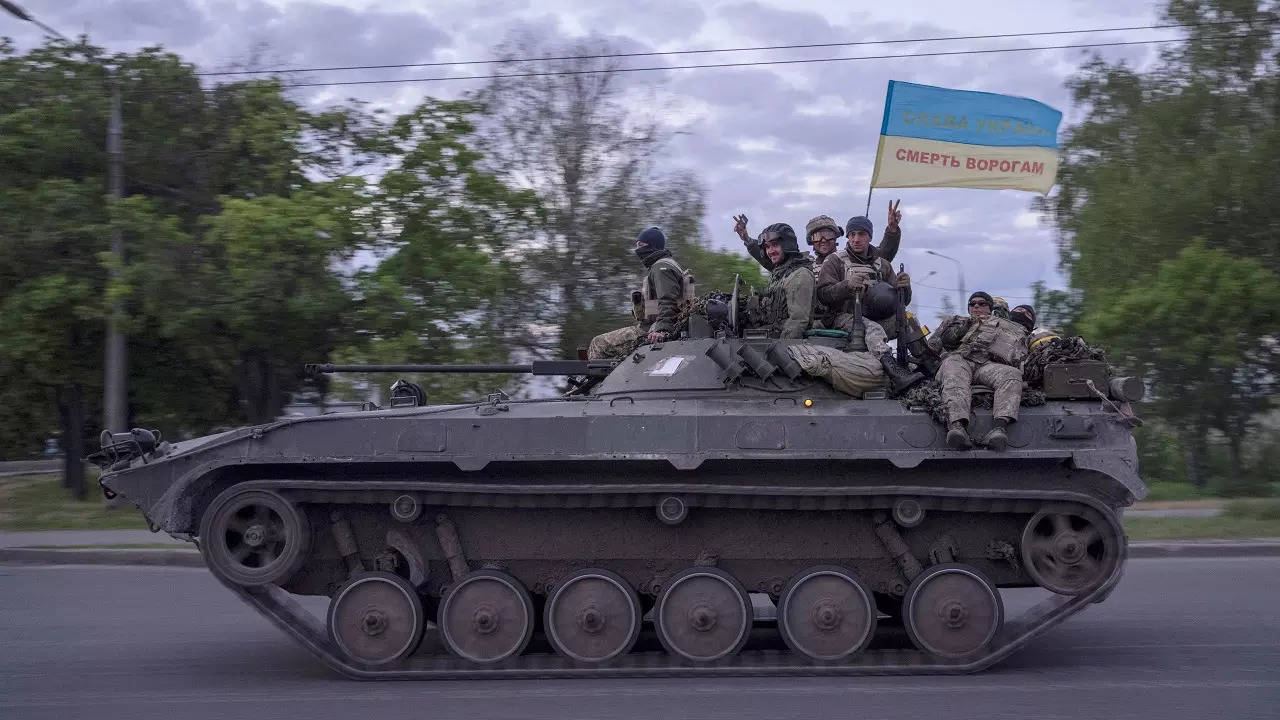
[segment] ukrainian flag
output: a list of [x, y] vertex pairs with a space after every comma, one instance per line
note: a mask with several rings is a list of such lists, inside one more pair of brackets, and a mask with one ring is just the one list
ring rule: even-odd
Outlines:
[[889, 81], [881, 133], [871, 187], [954, 187], [1027, 190], [1047, 194], [1055, 182], [1058, 163], [1057, 130], [1063, 113], [1029, 98]]

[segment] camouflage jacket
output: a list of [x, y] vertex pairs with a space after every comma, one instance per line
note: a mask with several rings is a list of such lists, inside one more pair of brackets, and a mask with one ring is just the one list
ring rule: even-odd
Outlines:
[[770, 282], [760, 295], [758, 312], [753, 313], [752, 322], [754, 326], [767, 328], [768, 338], [803, 338], [812, 321], [815, 292], [815, 287], [810, 260], [806, 255], [789, 259], [772, 271]]
[[958, 315], [947, 319], [927, 339], [928, 344], [941, 355], [956, 353], [968, 360], [978, 363], [993, 361], [1020, 368], [1028, 353], [1028, 332], [1023, 326], [1013, 321], [991, 316], [978, 319]]
[[661, 332], [674, 336], [678, 329], [678, 318], [680, 314], [680, 304], [683, 297], [682, 268], [674, 259], [669, 251], [661, 250], [650, 254], [642, 260], [648, 269], [641, 292], [645, 299], [653, 299], [657, 301], [657, 310], [656, 317], [640, 317], [642, 328], [647, 324], [650, 331]]
[[[851, 273], [862, 275], [867, 282], [882, 281], [893, 284], [895, 276], [891, 263], [883, 258], [878, 257], [873, 253], [866, 257], [854, 256], [846, 249], [837, 253], [833, 253], [822, 265], [821, 271], [817, 280], [816, 295], [817, 302], [823, 306], [826, 314], [824, 320], [829, 321], [836, 315], [853, 312], [854, 292], [845, 281]], [[911, 294], [908, 288], [905, 301], [910, 302]]]

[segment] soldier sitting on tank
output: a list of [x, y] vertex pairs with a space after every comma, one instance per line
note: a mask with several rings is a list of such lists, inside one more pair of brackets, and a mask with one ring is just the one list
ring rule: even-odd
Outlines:
[[[861, 308], [863, 317], [869, 317], [878, 323], [885, 338], [896, 338], [897, 328], [893, 321], [897, 287], [904, 290], [904, 303], [909, 302], [911, 291], [909, 274], [902, 272], [895, 274], [890, 263], [871, 249], [870, 243], [873, 227], [867, 218], [858, 216], [850, 219], [846, 227], [847, 247], [823, 263], [817, 285], [817, 302], [827, 313], [821, 324], [827, 328], [854, 330], [857, 309]], [[877, 356], [894, 384], [895, 391], [900, 392], [921, 379], [899, 364], [891, 351], [886, 347]], [[915, 346], [914, 353], [919, 357], [924, 353], [923, 332], [915, 318], [908, 319], [908, 330]], [[891, 205], [891, 218], [896, 212]], [[894, 237], [900, 235], [894, 227]], [[869, 340], [868, 349], [874, 351]]]
[[[747, 328], [764, 329], [767, 338], [790, 339], [803, 338], [812, 321], [814, 282], [810, 259], [800, 252], [795, 232], [788, 224], [779, 223], [770, 226], [760, 235], [759, 243], [765, 258], [774, 267], [769, 285], [757, 296], [748, 301]], [[847, 352], [835, 348], [805, 343], [790, 343], [788, 347], [789, 354], [808, 375], [828, 381], [836, 390], [860, 398], [866, 391], [884, 388], [884, 373], [877, 360], [867, 353]], [[882, 331], [879, 339], [882, 346], [884, 342]], [[874, 335], [868, 342], [875, 342]]]
[[811, 267], [812, 261], [800, 251], [794, 230], [786, 223], [777, 223], [767, 227], [759, 236], [759, 244], [766, 259], [772, 266], [770, 281], [749, 310], [748, 327], [764, 328], [768, 338], [803, 338], [812, 321], [815, 283]]
[[604, 333], [593, 338], [588, 346], [588, 359], [623, 358], [643, 342], [659, 342], [676, 337], [680, 303], [683, 297], [683, 270], [666, 248], [666, 236], [660, 228], [653, 226], [641, 232], [635, 240], [635, 252], [648, 270], [640, 290], [632, 294], [633, 312], [638, 324]]
[[1008, 441], [1006, 427], [1017, 420], [1022, 391], [1022, 364], [1027, 356], [1028, 332], [1023, 320], [1015, 321], [995, 317], [992, 313], [992, 296], [979, 290], [971, 295], [968, 302], [968, 317], [954, 316], [945, 320], [929, 338], [929, 342], [944, 356], [937, 376], [941, 384], [948, 420], [947, 444], [954, 449], [968, 449], [973, 445], [967, 429], [969, 421], [973, 383], [987, 385], [994, 389], [993, 426], [981, 442], [991, 450], [1004, 451]]
[[1004, 298], [997, 296], [992, 296], [992, 315], [999, 318], [1006, 319], [1010, 319], [1010, 311], [1008, 303]]

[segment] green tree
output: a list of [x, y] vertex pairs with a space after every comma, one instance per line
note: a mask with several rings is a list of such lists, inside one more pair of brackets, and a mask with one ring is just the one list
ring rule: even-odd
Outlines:
[[1080, 300], [1078, 294], [1065, 290], [1049, 289], [1043, 281], [1032, 282], [1032, 306], [1036, 309], [1038, 326], [1050, 328], [1067, 335], [1077, 334], [1077, 325], [1080, 315]]
[[[1072, 287], [1081, 291], [1084, 313], [1106, 306], [1114, 296], [1149, 280], [1162, 260], [1175, 256], [1190, 237], [1199, 237], [1234, 256], [1255, 258], [1271, 271], [1280, 271], [1280, 176], [1273, 159], [1280, 155], [1280, 57], [1274, 29], [1280, 18], [1280, 2], [1260, 0], [1170, 0], [1164, 15], [1167, 22], [1202, 23], [1189, 29], [1188, 41], [1163, 52], [1158, 66], [1142, 74], [1123, 64], [1112, 65], [1095, 58], [1070, 83], [1075, 102], [1089, 109], [1085, 120], [1068, 130], [1059, 175], [1059, 192], [1040, 204], [1058, 228], [1062, 264], [1070, 271]], [[1202, 24], [1240, 22], [1234, 26]]]
[[[1112, 64], [1094, 58], [1069, 83], [1075, 102], [1087, 110], [1084, 120], [1066, 132], [1056, 194], [1036, 203], [1057, 226], [1061, 265], [1070, 275], [1070, 290], [1059, 297], [1066, 316], [1079, 318], [1079, 330], [1093, 333], [1119, 302], [1150, 294], [1155, 277], [1196, 237], [1231, 259], [1250, 259], [1273, 274], [1280, 271], [1280, 178], [1272, 160], [1280, 154], [1280, 50], [1274, 30], [1280, 17], [1280, 3], [1275, 0], [1167, 0], [1163, 19], [1189, 25], [1185, 43], [1166, 47], [1154, 67], [1142, 73], [1123, 63]], [[1166, 401], [1150, 405], [1176, 429], [1191, 478], [1203, 484], [1210, 440], [1201, 431], [1210, 426], [1236, 428], [1250, 421], [1238, 415], [1256, 405], [1226, 399], [1232, 410], [1215, 409], [1219, 419], [1196, 423], [1190, 415], [1210, 412], [1209, 400], [1239, 398], [1257, 388], [1256, 379], [1232, 370], [1234, 364], [1217, 367], [1218, 354], [1199, 355], [1192, 374], [1171, 355], [1146, 354], [1154, 362], [1175, 364], [1145, 366], [1166, 379], [1194, 376], [1197, 400], [1184, 405], [1173, 401], [1176, 385], [1166, 385]], [[1241, 334], [1236, 344], [1264, 347], [1276, 341], [1264, 328], [1233, 324]], [[1139, 340], [1114, 334], [1107, 337], [1088, 336], [1091, 341], [1130, 347]], [[1133, 335], [1164, 332], [1165, 328], [1144, 320], [1126, 329]], [[1214, 305], [1222, 318], [1253, 311]], [[1230, 466], [1240, 466], [1239, 447], [1229, 447]], [[1238, 444], [1241, 434], [1232, 429], [1225, 437]]]
[[1209, 430], [1219, 431], [1227, 441], [1231, 475], [1238, 476], [1244, 471], [1243, 443], [1260, 412], [1270, 408], [1280, 369], [1280, 277], [1257, 260], [1233, 258], [1228, 252], [1197, 242], [1185, 247], [1175, 258], [1160, 263], [1152, 280], [1115, 296], [1112, 306], [1086, 315], [1081, 325], [1088, 337], [1109, 347], [1114, 361], [1143, 375], [1150, 383], [1152, 397], [1146, 404], [1178, 432], [1186, 459], [1187, 477], [1198, 486], [1205, 485]]
[[[532, 191], [513, 189], [482, 167], [482, 154], [475, 149], [473, 116], [479, 109], [472, 103], [428, 100], [396, 119], [385, 132], [383, 147], [390, 169], [380, 180], [373, 208], [382, 232], [372, 249], [379, 257], [377, 264], [361, 271], [357, 279], [359, 343], [351, 343], [342, 353], [348, 361], [387, 363], [503, 363], [511, 361], [513, 349], [529, 342], [536, 311], [527, 278], [529, 239], [543, 218], [540, 202]], [[453, 400], [471, 396], [506, 383], [513, 390], [520, 378], [467, 375], [435, 375], [417, 378], [433, 398]]]

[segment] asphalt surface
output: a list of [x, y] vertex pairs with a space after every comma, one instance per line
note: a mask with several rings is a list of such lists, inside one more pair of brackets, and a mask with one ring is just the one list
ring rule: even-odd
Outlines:
[[552, 719], [623, 718], [993, 718], [1160, 718], [1276, 718], [1280, 700], [1280, 558], [1133, 559], [1112, 598], [1067, 621], [1006, 662], [980, 675], [955, 677], [769, 678], [426, 682], [354, 682], [337, 677], [232, 596], [201, 569], [112, 567], [0, 567], [0, 717], [11, 718], [289, 718], [370, 720], [395, 717]]

